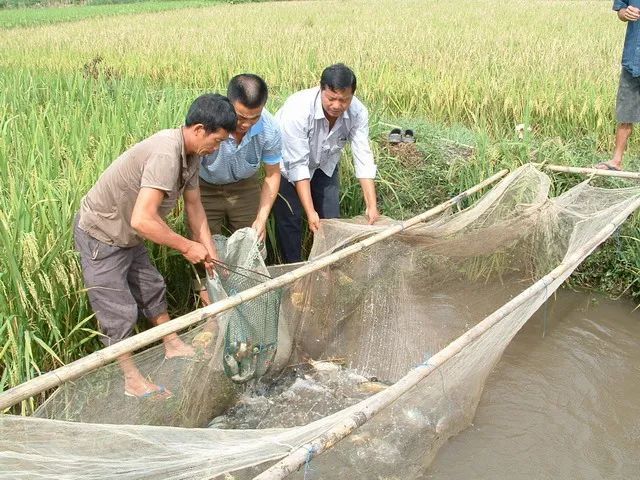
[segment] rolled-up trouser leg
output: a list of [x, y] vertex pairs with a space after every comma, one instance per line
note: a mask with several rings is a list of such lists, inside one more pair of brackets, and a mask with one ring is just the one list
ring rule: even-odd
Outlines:
[[[92, 237], [78, 227], [76, 222], [74, 229], [75, 245], [80, 254], [83, 276], [91, 306], [95, 313], [99, 328], [103, 335], [102, 342], [108, 346], [129, 336], [139, 317], [139, 307], [130, 285], [129, 276], [132, 265], [140, 262], [141, 250], [146, 256], [146, 251], [143, 246], [128, 248], [123, 248], [102, 242]], [[164, 301], [165, 287], [163, 279], [149, 262], [146, 267], [154, 270], [155, 274], [149, 271], [145, 272], [142, 265], [134, 269], [134, 283], [153, 278], [152, 282], [136, 291], [146, 315], [156, 316], [166, 311], [166, 305]]]
[[166, 295], [166, 288], [164, 280], [162, 276], [157, 270], [150, 260], [147, 249], [143, 244], [133, 248], [131, 252], [132, 262], [127, 275], [127, 281], [131, 292], [139, 308], [145, 318], [152, 319], [157, 317], [162, 314], [167, 312]]

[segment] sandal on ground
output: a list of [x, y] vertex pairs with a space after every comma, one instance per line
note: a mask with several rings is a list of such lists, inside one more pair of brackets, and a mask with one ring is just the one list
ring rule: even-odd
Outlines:
[[402, 141], [405, 143], [415, 143], [415, 136], [413, 130], [407, 129], [402, 136]]
[[390, 132], [388, 136], [388, 142], [392, 144], [397, 144], [402, 142], [402, 132], [399, 128], [395, 128], [390, 131]]

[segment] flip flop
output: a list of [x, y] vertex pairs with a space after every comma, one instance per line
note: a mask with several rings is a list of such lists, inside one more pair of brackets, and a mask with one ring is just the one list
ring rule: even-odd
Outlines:
[[621, 171], [621, 169], [610, 164], [606, 162], [601, 162], [594, 166], [593, 168], [598, 169], [614, 171]]
[[164, 386], [160, 385], [158, 390], [148, 391], [141, 395], [136, 395], [127, 391], [125, 388], [124, 395], [128, 397], [132, 397], [134, 398], [147, 400], [148, 399], [156, 398], [161, 398], [165, 400], [170, 398], [174, 395], [167, 390]]
[[401, 140], [405, 143], [415, 143], [415, 136], [413, 130], [408, 129], [406, 130], [405, 130], [403, 135]]
[[180, 360], [194, 362], [198, 362], [201, 360], [197, 357], [197, 353], [192, 354], [194, 355], [182, 356], [174, 356], [170, 357], [164, 356], [164, 359], [169, 361], [172, 360]]
[[395, 128], [390, 131], [390, 132], [388, 136], [388, 142], [391, 144], [397, 144], [402, 142], [402, 132], [399, 128]]

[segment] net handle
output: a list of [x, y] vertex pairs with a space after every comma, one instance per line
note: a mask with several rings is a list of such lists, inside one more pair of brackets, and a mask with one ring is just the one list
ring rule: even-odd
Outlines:
[[583, 174], [587, 175], [604, 176], [636, 180], [640, 180], [640, 172], [636, 172], [612, 170], [608, 170], [593, 168], [574, 167], [557, 165], [544, 165], [544, 168], [551, 171], [565, 173]]

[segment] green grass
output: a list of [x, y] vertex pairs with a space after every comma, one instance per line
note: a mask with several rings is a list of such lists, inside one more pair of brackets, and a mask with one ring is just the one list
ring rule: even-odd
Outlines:
[[139, 3], [149, 0], [0, 0], [0, 8], [4, 9], [15, 8], [36, 8], [59, 7], [64, 7], [76, 5], [79, 6], [84, 6], [108, 4]]
[[[0, 8], [8, 9], [9, 8], [51, 8], [75, 6], [115, 5], [119, 4], [142, 3], [150, 1], [148, 0], [0, 0]], [[173, 0], [163, 0], [168, 2]]]
[[[473, 185], [503, 167], [513, 167], [532, 160], [583, 166], [608, 158], [613, 142], [613, 112], [624, 26], [611, 12], [609, 2], [521, 1], [500, 4], [487, 0], [469, 1], [459, 10], [444, 2], [406, 0], [399, 16], [397, 1], [352, 1], [340, 2], [288, 2], [247, 5], [218, 4], [204, 8], [201, 2], [186, 1], [37, 9], [30, 10], [29, 28], [0, 29], [0, 266], [0, 391], [99, 348], [72, 240], [71, 225], [80, 200], [106, 166], [127, 147], [158, 130], [179, 125], [191, 100], [204, 91], [222, 91], [230, 77], [245, 70], [263, 75], [271, 87], [270, 111], [275, 111], [290, 93], [316, 84], [324, 66], [341, 60], [352, 66], [359, 76], [358, 96], [368, 105], [371, 116], [371, 135], [379, 167], [378, 187], [382, 212], [401, 219], [424, 210]], [[636, 218], [585, 263], [572, 281], [615, 294], [625, 292], [640, 301], [640, 221]], [[188, 267], [178, 253], [153, 245], [152, 257], [169, 282], [169, 302], [174, 315], [192, 308]], [[380, 142], [392, 124], [417, 130], [419, 156], [396, 156]], [[349, 161], [342, 162], [342, 207], [345, 217], [362, 213], [363, 203]], [[635, 136], [626, 165], [638, 170], [638, 140]], [[528, 123], [533, 131], [520, 141], [513, 131], [517, 123]], [[556, 175], [558, 188], [565, 188], [578, 181], [577, 177]], [[183, 230], [179, 211], [168, 220], [175, 229]], [[200, 7], [149, 13], [166, 5]], [[0, 10], [0, 25], [8, 26], [7, 14], [21, 10]], [[115, 21], [94, 16], [120, 13], [130, 8]], [[92, 18], [79, 20], [74, 11]]]
[[221, 3], [225, 0], [160, 0], [156, 1], [142, 0], [133, 0], [124, 2], [113, 1], [109, 2], [93, 2], [88, 5], [75, 5], [38, 8], [15, 8], [0, 10], [0, 29], [10, 29], [22, 27], [32, 27], [49, 24], [57, 24], [65, 22], [71, 22], [93, 18], [101, 18], [122, 15], [128, 15], [177, 10], [187, 8], [209, 7], [214, 3]]

